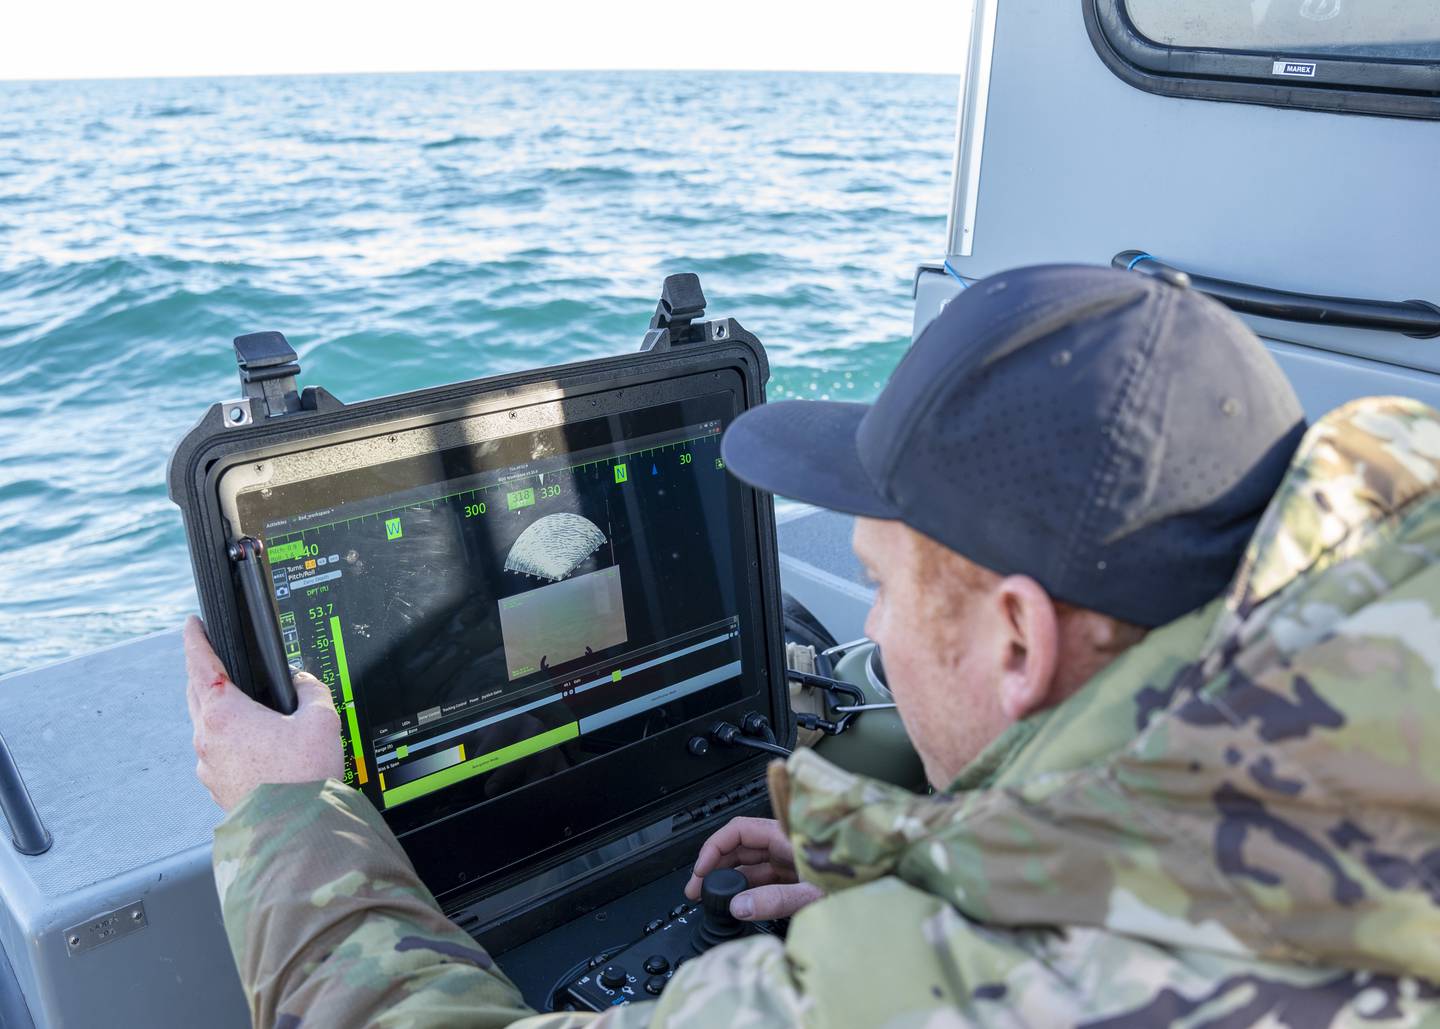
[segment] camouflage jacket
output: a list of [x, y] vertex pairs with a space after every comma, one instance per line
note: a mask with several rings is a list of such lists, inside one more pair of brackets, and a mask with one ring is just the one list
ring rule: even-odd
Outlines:
[[[804, 876], [830, 892], [794, 918], [786, 941], [761, 936], [719, 947], [684, 967], [658, 1002], [611, 1009], [604, 1025], [1223, 1025], [1440, 1024], [1440, 852], [1440, 745], [1440, 653], [1440, 414], [1406, 399], [1370, 399], [1344, 407], [1313, 426], [1257, 531], [1230, 591], [1205, 609], [1154, 632], [1059, 707], [1011, 727], [943, 794], [925, 798], [853, 776], [804, 751], [771, 770], [775, 807], [794, 839]], [[334, 783], [260, 788], [216, 830], [215, 868], [227, 929], [257, 1025], [506, 1026], [531, 1014], [486, 954], [442, 916], [376, 812], [358, 795]], [[574, 1025], [595, 1016], [537, 1015], [527, 1027]]]

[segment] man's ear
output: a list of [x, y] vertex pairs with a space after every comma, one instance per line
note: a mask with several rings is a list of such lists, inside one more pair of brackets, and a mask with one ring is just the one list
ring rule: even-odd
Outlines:
[[1023, 575], [1013, 575], [1002, 579], [994, 595], [1000, 606], [1002, 630], [1006, 637], [999, 691], [1000, 707], [1008, 719], [1018, 721], [1039, 710], [1052, 705], [1059, 698], [1053, 697], [1059, 649], [1059, 621], [1054, 602], [1035, 580]]

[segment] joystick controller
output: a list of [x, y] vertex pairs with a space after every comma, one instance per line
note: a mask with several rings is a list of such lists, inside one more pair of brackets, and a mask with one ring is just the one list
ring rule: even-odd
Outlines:
[[698, 954], [719, 944], [740, 937], [746, 926], [730, 913], [730, 904], [733, 898], [750, 887], [748, 881], [742, 873], [734, 869], [718, 869], [707, 874], [702, 881], [701, 916], [692, 938], [692, 948]]
[[681, 903], [664, 916], [647, 921], [639, 938], [626, 946], [599, 954], [585, 961], [585, 969], [563, 987], [561, 1004], [576, 1009], [599, 1011], [660, 995], [678, 968], [693, 957], [722, 943], [755, 933], [777, 934], [782, 930], [773, 922], [742, 922], [729, 913], [732, 898], [750, 887], [747, 878], [735, 869], [714, 870], [703, 878], [700, 904]]

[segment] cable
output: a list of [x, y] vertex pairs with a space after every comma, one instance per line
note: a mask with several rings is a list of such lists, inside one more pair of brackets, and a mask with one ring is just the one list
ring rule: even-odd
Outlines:
[[[830, 735], [839, 735], [845, 731], [859, 710], [868, 709], [869, 699], [860, 688], [832, 677], [787, 668], [787, 676], [805, 685], [824, 690], [831, 710], [841, 714], [838, 720], [829, 720], [817, 714], [796, 712], [795, 716], [799, 727], [809, 730], [818, 730]], [[849, 698], [851, 702], [848, 706], [840, 704], [837, 694]]]
[[788, 678], [798, 681], [806, 685], [820, 688], [828, 692], [841, 693], [853, 699], [855, 703], [860, 704], [866, 703], [868, 699], [863, 691], [857, 686], [835, 678], [792, 669], [788, 669], [786, 673]]
[[740, 734], [735, 737], [732, 742], [754, 749], [774, 754], [788, 759], [792, 752], [784, 747], [777, 744], [768, 743], [763, 740], [757, 739]]
[[625, 949], [628, 944], [621, 944], [606, 949], [577, 963], [561, 975], [546, 995], [546, 1006], [552, 1013], [557, 1010], [555, 1003], [557, 994], [582, 972], [598, 967], [606, 962], [616, 954]]
[[716, 723], [711, 730], [711, 736], [717, 742], [727, 746], [740, 745], [789, 758], [791, 751], [784, 747], [764, 740], [745, 735], [737, 725], [722, 721]]

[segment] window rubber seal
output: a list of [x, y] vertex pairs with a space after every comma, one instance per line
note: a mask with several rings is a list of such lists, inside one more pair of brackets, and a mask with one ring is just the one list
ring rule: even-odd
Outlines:
[[[1087, 33], [1099, 57], [1117, 77], [1136, 88], [1159, 95], [1361, 115], [1440, 120], [1440, 62], [1331, 55], [1321, 51], [1309, 54], [1161, 46], [1141, 34], [1129, 17], [1122, 0], [1081, 0]], [[1315, 77], [1310, 79], [1277, 81], [1272, 70], [1278, 62], [1315, 65]]]

